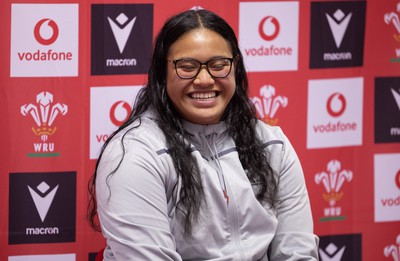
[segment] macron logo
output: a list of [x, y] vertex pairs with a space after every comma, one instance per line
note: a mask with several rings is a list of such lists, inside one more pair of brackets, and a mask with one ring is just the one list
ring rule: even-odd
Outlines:
[[136, 19], [136, 17], [135, 17], [128, 23], [127, 24], [128, 18], [124, 13], [121, 13], [116, 19], [117, 24], [109, 17], [107, 17], [115, 39], [117, 43], [120, 53], [122, 54], [124, 50], [125, 46], [130, 35], [134, 24]]
[[29, 191], [34, 202], [37, 210], [39, 214], [42, 221], [43, 223], [47, 215], [49, 209], [51, 205], [58, 188], [58, 185], [53, 189], [49, 192], [50, 188], [48, 184], [43, 181], [37, 187], [37, 188], [40, 192], [44, 194], [44, 196], [39, 195], [39, 194], [30, 187], [28, 186]]
[[400, 93], [398, 93], [392, 88], [391, 90], [394, 98], [396, 102], [399, 109], [400, 111]]
[[325, 251], [321, 249], [319, 249], [319, 251], [320, 257], [322, 261], [340, 261], [343, 255], [345, 250], [345, 246], [343, 247], [339, 250], [338, 249], [333, 243], [331, 243], [326, 247]]
[[346, 31], [352, 15], [352, 13], [349, 13], [346, 17], [344, 14], [340, 9], [337, 9], [333, 15], [333, 18], [326, 13], [326, 16], [331, 30], [337, 47], [339, 49]]

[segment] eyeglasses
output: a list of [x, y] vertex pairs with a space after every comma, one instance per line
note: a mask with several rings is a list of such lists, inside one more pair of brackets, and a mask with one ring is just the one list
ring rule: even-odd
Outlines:
[[169, 62], [173, 62], [175, 66], [175, 70], [179, 78], [184, 79], [191, 79], [196, 77], [199, 73], [203, 65], [206, 66], [207, 71], [212, 77], [217, 78], [224, 78], [228, 76], [231, 70], [233, 61], [236, 59], [232, 58], [214, 58], [208, 61], [204, 62], [204, 63], [194, 59], [189, 59], [185, 58], [185, 59], [172, 60], [168, 60]]

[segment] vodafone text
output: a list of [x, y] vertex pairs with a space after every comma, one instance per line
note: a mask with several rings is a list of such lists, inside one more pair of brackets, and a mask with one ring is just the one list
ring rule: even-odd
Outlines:
[[396, 197], [398, 198], [389, 198], [381, 199], [381, 202], [384, 207], [400, 206], [400, 196]]
[[30, 60], [37, 61], [59, 61], [72, 60], [72, 53], [70, 52], [54, 52], [54, 51], [50, 49], [46, 52], [43, 52], [39, 50], [35, 52], [18, 52], [18, 56], [21, 61], [25, 60], [26, 61], [32, 61]]
[[245, 50], [245, 54], [248, 56], [277, 56], [288, 55], [288, 56], [292, 55], [292, 48], [290, 47], [276, 47], [272, 45], [268, 47], [262, 46], [258, 48], [246, 48]]
[[109, 137], [109, 135], [105, 134], [106, 135], [100, 134], [96, 134], [96, 138], [97, 142], [105, 142]]
[[353, 122], [343, 123], [339, 121], [335, 123], [330, 122], [326, 124], [315, 125], [313, 126], [314, 132], [319, 133], [339, 132], [352, 131], [356, 131], [357, 129], [357, 123]]

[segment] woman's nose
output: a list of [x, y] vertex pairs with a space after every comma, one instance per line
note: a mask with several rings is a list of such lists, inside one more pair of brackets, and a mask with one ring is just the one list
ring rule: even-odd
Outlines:
[[205, 85], [209, 85], [214, 83], [214, 79], [213, 78], [210, 74], [205, 66], [204, 65], [201, 69], [200, 67], [200, 71], [196, 77], [195, 81], [195, 84]]

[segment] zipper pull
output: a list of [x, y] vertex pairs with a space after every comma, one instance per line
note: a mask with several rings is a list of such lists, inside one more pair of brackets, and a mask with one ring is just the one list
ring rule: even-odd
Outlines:
[[225, 198], [227, 202], [228, 205], [229, 203], [229, 196], [228, 196], [226, 191], [224, 189], [223, 192]]

